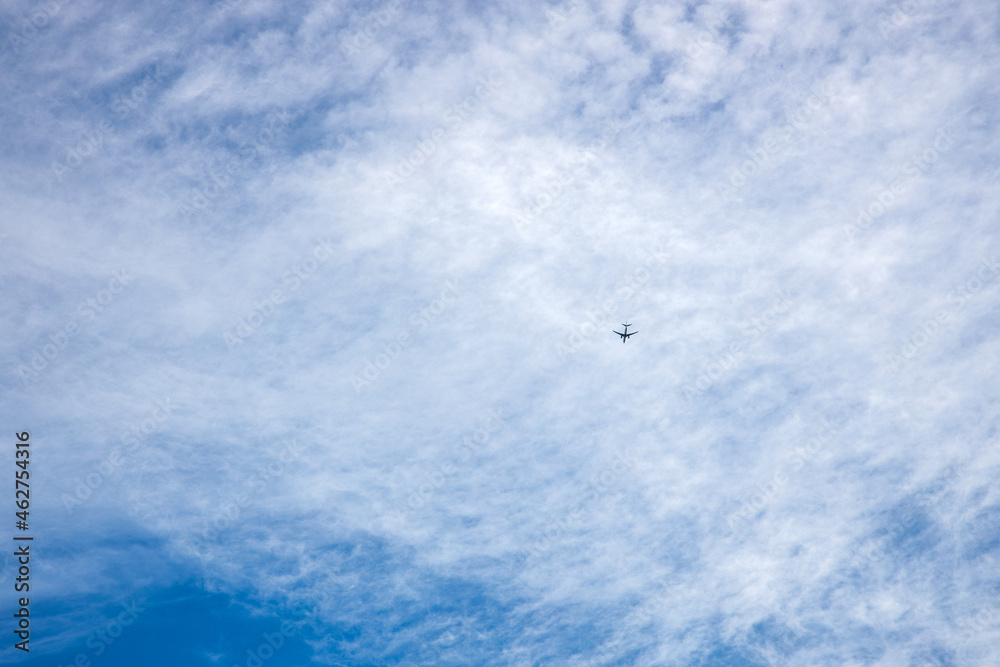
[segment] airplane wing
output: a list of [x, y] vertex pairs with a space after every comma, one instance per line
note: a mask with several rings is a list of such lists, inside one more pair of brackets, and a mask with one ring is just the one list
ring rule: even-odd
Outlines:
[[633, 332], [631, 332], [627, 335], [630, 336], [634, 335], [639, 332], [635, 331]]
[[[625, 334], [619, 333], [621, 332], [613, 331], [615, 333], [620, 336], [625, 336]], [[630, 334], [629, 334], [627, 335], [632, 335]]]

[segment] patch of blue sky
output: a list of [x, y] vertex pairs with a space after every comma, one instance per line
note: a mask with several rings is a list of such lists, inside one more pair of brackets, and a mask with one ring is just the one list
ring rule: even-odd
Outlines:
[[[75, 600], [76, 604], [94, 612], [98, 619], [93, 625], [81, 628], [77, 639], [56, 653], [47, 652], [46, 641], [39, 642], [36, 661], [8, 663], [17, 664], [80, 665], [84, 664], [116, 666], [185, 664], [193, 667], [248, 666], [263, 663], [276, 666], [308, 665], [313, 653], [298, 629], [280, 616], [259, 614], [253, 606], [231, 595], [207, 591], [193, 580], [162, 588], [136, 592], [113, 603], [87, 598]], [[67, 614], [68, 609], [55, 600], [49, 605], [50, 615]], [[42, 632], [53, 630], [42, 623]]]
[[704, 656], [687, 664], [691, 667], [763, 667], [769, 663], [753, 658], [746, 650], [719, 642], [714, 642], [706, 647]]

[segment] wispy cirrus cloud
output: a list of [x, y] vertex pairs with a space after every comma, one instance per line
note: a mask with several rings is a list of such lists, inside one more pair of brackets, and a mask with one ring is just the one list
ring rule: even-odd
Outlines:
[[[30, 660], [66, 665], [82, 654], [97, 664], [538, 664], [991, 664], [996, 661], [996, 378], [996, 130], [997, 8], [980, 0], [949, 3], [645, 3], [292, 5], [258, 1], [155, 6], [20, 2], [10, 6], [0, 106], [5, 314], [1, 345], [9, 375], [2, 394], [11, 419], [40, 438], [38, 512], [46, 514], [46, 569], [38, 571], [39, 642]], [[149, 608], [99, 656], [85, 642], [133, 597]], [[623, 346], [609, 329], [627, 320], [641, 333]]]

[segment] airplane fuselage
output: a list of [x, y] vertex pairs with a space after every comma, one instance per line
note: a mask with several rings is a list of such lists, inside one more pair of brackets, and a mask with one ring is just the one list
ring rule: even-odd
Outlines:
[[638, 332], [628, 332], [628, 327], [631, 325], [623, 323], [622, 325], [624, 328], [624, 332], [613, 331], [622, 338], [623, 345], [629, 337], [633, 335]]

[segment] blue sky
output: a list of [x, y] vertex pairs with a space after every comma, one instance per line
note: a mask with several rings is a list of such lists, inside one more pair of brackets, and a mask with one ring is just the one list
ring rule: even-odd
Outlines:
[[[19, 665], [267, 667], [311, 665], [987, 665], [1000, 663], [1000, 436], [997, 432], [1000, 304], [1000, 7], [989, 1], [801, 2], [324, 3], [259, 0], [159, 4], [7, 1], [0, 9], [0, 256], [3, 268], [3, 424], [32, 434], [32, 652], [14, 650], [9, 614], [0, 662]], [[13, 608], [14, 558], [0, 557], [1, 605]], [[611, 331], [627, 320], [639, 333], [624, 346]], [[1, 482], [13, 498], [13, 464]]]

